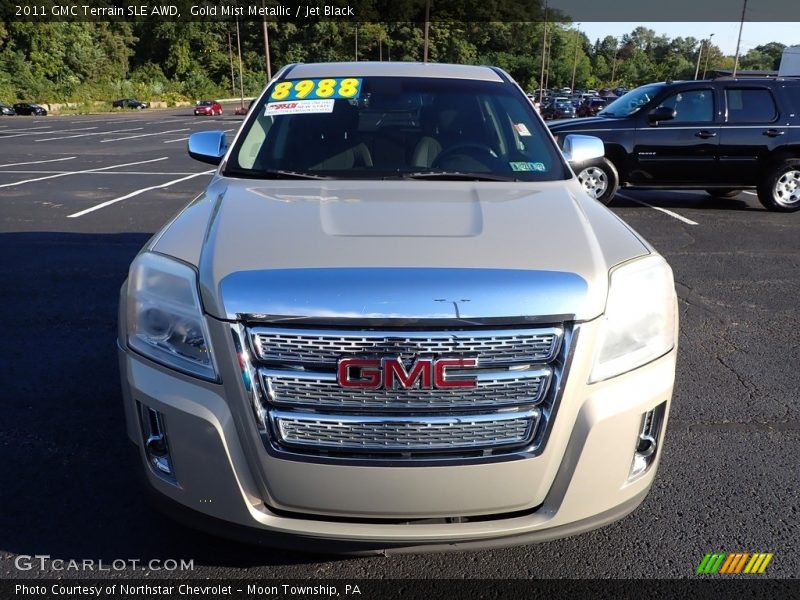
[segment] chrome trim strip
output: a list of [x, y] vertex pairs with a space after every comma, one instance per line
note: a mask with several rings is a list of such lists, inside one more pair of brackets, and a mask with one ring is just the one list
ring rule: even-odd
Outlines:
[[225, 319], [253, 322], [315, 321], [327, 323], [343, 321], [354, 326], [378, 322], [403, 326], [410, 322], [451, 321], [467, 324], [483, 323], [499, 318], [520, 324], [545, 319], [552, 323], [570, 320], [583, 308], [588, 294], [588, 282], [575, 273], [505, 269], [451, 268], [324, 268], [263, 270], [235, 272], [224, 277], [218, 285]]
[[[265, 363], [287, 365], [326, 365], [330, 368], [335, 368], [336, 362], [344, 356], [357, 356], [362, 357], [392, 355], [413, 358], [438, 355], [479, 356], [481, 367], [494, 367], [504, 365], [535, 364], [551, 362], [559, 353], [564, 334], [563, 327], [549, 327], [527, 328], [407, 331], [409, 330], [311, 329], [254, 326], [248, 330], [257, 359]], [[272, 356], [262, 348], [261, 336], [279, 338], [282, 344], [290, 345], [294, 342], [305, 347], [296, 352], [320, 355], [320, 360], [307, 360], [286, 358], [287, 352], [273, 352]], [[525, 350], [524, 346], [536, 344], [536, 338], [543, 338], [548, 336], [554, 336], [548, 352], [544, 354], [520, 355]], [[523, 349], [515, 353], [516, 359], [492, 358], [492, 352], [508, 352], [511, 347]]]
[[[426, 389], [414, 388], [407, 390], [369, 389], [344, 389], [339, 387], [335, 373], [323, 373], [262, 368], [257, 371], [270, 403], [275, 406], [312, 408], [316, 410], [409, 411], [491, 410], [506, 407], [539, 404], [546, 395], [553, 375], [552, 368], [548, 366], [537, 366], [531, 369], [479, 372], [476, 377], [478, 385], [474, 388], [442, 389]], [[280, 393], [284, 387], [305, 387], [301, 397], [284, 396]], [[524, 386], [535, 386], [535, 395], [525, 396]]]
[[[528, 443], [533, 436], [541, 414], [537, 408], [525, 411], [512, 411], [478, 415], [420, 416], [373, 416], [335, 415], [275, 410], [270, 411], [270, 422], [277, 439], [282, 445], [320, 450], [387, 452], [426, 452], [459, 451], [467, 449], [488, 448], [495, 449], [506, 446], [520, 446]], [[331, 432], [332, 437], [339, 433], [340, 441], [320, 439], [308, 440], [290, 439], [291, 432], [283, 425], [290, 422]], [[486, 427], [493, 423], [513, 425], [514, 421], [525, 423], [525, 432], [511, 437], [488, 439]], [[359, 441], [358, 426], [368, 426], [363, 438], [386, 436], [386, 443], [372, 443]], [[449, 439], [442, 441], [426, 441], [425, 437], [433, 437], [436, 430], [446, 433]], [[421, 437], [418, 445], [408, 440], [408, 431]], [[475, 425], [474, 440], [469, 439], [471, 425]], [[397, 430], [397, 441], [392, 441], [392, 427]], [[452, 431], [460, 431], [465, 439], [459, 443], [458, 434]], [[373, 426], [374, 434], [370, 434], [368, 427]]]

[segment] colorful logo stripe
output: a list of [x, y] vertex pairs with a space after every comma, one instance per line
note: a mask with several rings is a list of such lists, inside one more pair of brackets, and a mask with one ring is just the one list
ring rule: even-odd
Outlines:
[[697, 569], [697, 574], [763, 574], [774, 555], [773, 553], [752, 553], [743, 552], [739, 553], [706, 553]]

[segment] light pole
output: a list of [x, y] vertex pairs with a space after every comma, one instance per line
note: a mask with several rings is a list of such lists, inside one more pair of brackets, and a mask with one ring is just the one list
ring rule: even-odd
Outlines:
[[737, 72], [738, 68], [740, 51], [740, 45], [743, 27], [746, 12], [747, 4], [747, 0], [744, 0], [742, 14], [741, 18], [736, 50], [734, 68], [731, 76], [736, 77]]
[[711, 40], [710, 38], [714, 36], [714, 33], [711, 33], [708, 39], [708, 42], [706, 46], [706, 55], [704, 65], [703, 76], [703, 80], [705, 80], [708, 67], [709, 58], [710, 52], [710, 46]]
[[617, 59], [619, 47], [618, 41], [615, 37], [615, 52], [613, 61], [612, 66], [612, 71], [611, 84], [613, 87], [615, 80], [616, 69], [617, 63]]
[[576, 30], [574, 60], [573, 65], [571, 85], [571, 92], [574, 93], [576, 72], [578, 56], [578, 51], [580, 35], [580, 32]]
[[241, 48], [240, 31], [238, 15], [237, 14], [236, 21], [237, 47], [238, 51], [239, 76], [240, 96], [240, 108], [243, 110], [244, 106], [243, 73], [242, 58]]
[[430, 18], [430, 8], [431, 0], [427, 0], [425, 10], [424, 37], [423, 60], [424, 64], [428, 62], [429, 40]]
[[542, 62], [540, 78], [539, 99], [540, 103], [543, 103], [544, 93], [544, 85], [545, 71], [546, 57], [547, 33], [548, 1], [545, 0], [544, 15], [543, 46], [542, 44]]

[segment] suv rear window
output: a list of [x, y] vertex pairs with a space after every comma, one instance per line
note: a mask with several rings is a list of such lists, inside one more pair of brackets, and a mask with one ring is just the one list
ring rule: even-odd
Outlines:
[[777, 115], [776, 105], [770, 91], [765, 89], [734, 89], [726, 89], [727, 117], [727, 123], [764, 123], [774, 121]]

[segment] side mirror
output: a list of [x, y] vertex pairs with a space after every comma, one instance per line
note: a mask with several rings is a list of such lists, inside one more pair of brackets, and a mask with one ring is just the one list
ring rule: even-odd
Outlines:
[[564, 140], [562, 153], [567, 162], [574, 163], [581, 163], [590, 160], [603, 157], [605, 152], [603, 141], [597, 137], [584, 135], [570, 134], [565, 137]]
[[648, 115], [648, 120], [650, 124], [657, 124], [658, 122], [671, 120], [675, 118], [677, 113], [675, 109], [664, 106], [653, 109]]
[[206, 131], [194, 133], [188, 138], [188, 153], [190, 157], [196, 160], [214, 165], [219, 165], [226, 153], [228, 148], [225, 132], [221, 131]]

